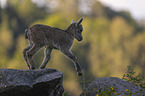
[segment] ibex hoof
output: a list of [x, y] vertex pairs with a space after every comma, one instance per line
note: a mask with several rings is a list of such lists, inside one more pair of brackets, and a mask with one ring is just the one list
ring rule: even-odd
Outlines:
[[46, 67], [40, 66], [40, 69], [44, 69]]
[[84, 75], [80, 72], [78, 72], [78, 76], [81, 76]]
[[28, 69], [33, 70], [36, 69], [34, 68], [36, 67], [32, 67]]

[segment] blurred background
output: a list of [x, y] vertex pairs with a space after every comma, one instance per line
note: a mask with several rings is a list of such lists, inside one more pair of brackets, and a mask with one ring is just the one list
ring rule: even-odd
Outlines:
[[[74, 45], [71, 51], [77, 56], [81, 66], [84, 70], [85, 76], [81, 77], [77, 76], [73, 63], [69, 60], [60, 52], [56, 50], [52, 52], [50, 61], [47, 65], [47, 68], [54, 68], [64, 73], [64, 77], [63, 84], [66, 91], [69, 92], [70, 96], [78, 96], [83, 89], [95, 78], [104, 77], [117, 77], [122, 78], [123, 74], [127, 71], [127, 66], [132, 65], [137, 73], [141, 73], [144, 77], [145, 75], [145, 16], [143, 13], [144, 7], [139, 4], [144, 4], [143, 0], [139, 0], [135, 2], [135, 0], [74, 0], [0, 0], [0, 68], [24, 69], [28, 69], [23, 59], [22, 55], [22, 51], [28, 44], [24, 37], [24, 30], [34, 24], [45, 24], [50, 26], [57, 27], [62, 29], [66, 29], [70, 24], [70, 23], [73, 18], [76, 22], [82, 17], [84, 17], [82, 24], [84, 28], [83, 35], [84, 40], [81, 42], [74, 41]], [[38, 69], [43, 59], [43, 53], [44, 47], [34, 56], [34, 61]], [[139, 1], [141, 3], [135, 3]], [[130, 1], [126, 3], [125, 1]]]

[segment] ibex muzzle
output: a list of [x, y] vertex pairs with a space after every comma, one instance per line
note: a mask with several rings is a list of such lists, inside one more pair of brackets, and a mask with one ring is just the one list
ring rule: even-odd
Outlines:
[[45, 67], [50, 59], [50, 55], [53, 49], [55, 49], [59, 50], [67, 57], [74, 62], [75, 67], [78, 74], [80, 76], [82, 75], [81, 68], [78, 62], [77, 58], [71, 51], [71, 50], [73, 43], [75, 37], [78, 41], [81, 41], [83, 39], [82, 34], [83, 28], [81, 23], [83, 20], [83, 18], [81, 18], [78, 22], [74, 22], [74, 20], [71, 21], [71, 25], [65, 30], [62, 30], [58, 28], [52, 27], [45, 25], [38, 24], [34, 25], [31, 27], [25, 30], [25, 38], [28, 39], [29, 43], [30, 43], [23, 51], [23, 55], [24, 59], [27, 64], [30, 70], [31, 69], [35, 69], [35, 65], [32, 59], [32, 57], [38, 50], [44, 46], [45, 46], [44, 54], [45, 56], [43, 61], [40, 67], [41, 69], [45, 68]]

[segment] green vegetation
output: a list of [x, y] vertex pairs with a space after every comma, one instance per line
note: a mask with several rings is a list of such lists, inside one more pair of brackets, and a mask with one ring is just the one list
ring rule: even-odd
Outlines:
[[[45, 24], [63, 29], [68, 27], [72, 19], [77, 20], [81, 17], [84, 17], [84, 22], [82, 23], [84, 28], [83, 34], [84, 40], [79, 43], [75, 40], [72, 50], [77, 56], [81, 66], [89, 75], [86, 75], [88, 79], [92, 78], [101, 77], [111, 76], [122, 77], [122, 74], [124, 74], [127, 66], [132, 65], [137, 73], [141, 73], [145, 77], [145, 43], [145, 28], [137, 24], [137, 22], [133, 19], [129, 13], [124, 11], [120, 12], [116, 12], [109, 8], [104, 6], [100, 3], [95, 0], [89, 0], [91, 1], [84, 0], [84, 3], [81, 3], [80, 0], [73, 0], [69, 1], [65, 0], [41, 0], [45, 1], [44, 6], [40, 5], [40, 1], [37, 3], [30, 0], [7, 0], [7, 6], [4, 8], [0, 8], [0, 68], [26, 69], [28, 69], [23, 59], [22, 54], [22, 50], [27, 46], [27, 42], [24, 37], [24, 30], [28, 27], [34, 24], [38, 23]], [[71, 61], [67, 60], [66, 57], [57, 51], [53, 51], [51, 55], [51, 59], [48, 64], [46, 68], [55, 68], [64, 73], [64, 87], [66, 91], [73, 96], [77, 96], [81, 92], [82, 88], [80, 84], [73, 65]], [[43, 49], [33, 57], [37, 67], [38, 67], [42, 61], [43, 57]], [[84, 10], [83, 6], [86, 6], [87, 10]]]
[[[98, 94], [95, 95], [97, 96], [120, 96], [121, 93], [118, 93], [115, 91], [117, 88], [114, 89], [113, 87], [109, 87], [108, 89], [107, 87], [107, 90], [101, 92], [98, 90], [97, 89]], [[140, 95], [138, 96], [143, 96], [141, 95], [142, 91], [141, 89], [140, 92], [132, 92], [127, 89], [125, 89], [124, 92], [125, 92], [125, 96], [130, 96], [134, 95], [138, 93], [140, 93]], [[95, 90], [95, 89], [94, 88], [94, 90]]]
[[[97, 90], [98, 94], [95, 95], [97, 96], [114, 96], [118, 95], [119, 96], [121, 94], [114, 91], [116, 90], [112, 87], [110, 87], [108, 88], [104, 91], [100, 92], [101, 91]], [[94, 90], [95, 90], [95, 89], [94, 88]]]
[[122, 79], [123, 79], [134, 84], [136, 84], [136, 85], [145, 89], [145, 78], [142, 74], [141, 76], [141, 73], [136, 74], [136, 71], [135, 73], [132, 66], [128, 66], [128, 70], [126, 74], [123, 75]]

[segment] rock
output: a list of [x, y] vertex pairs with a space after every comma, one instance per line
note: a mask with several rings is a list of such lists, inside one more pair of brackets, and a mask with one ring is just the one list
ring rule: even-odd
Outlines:
[[[115, 90], [116, 93], [120, 93], [120, 95], [117, 95], [115, 96], [126, 96], [130, 93], [128, 92], [129, 90], [132, 94], [131, 96], [145, 96], [145, 90], [143, 88], [139, 87], [136, 85], [121, 79], [116, 77], [105, 77], [101, 78], [98, 78], [96, 79], [91, 83], [85, 93], [84, 91], [80, 96], [96, 96], [97, 93], [98, 95], [98, 91], [96, 90], [99, 90], [99, 92], [102, 92], [106, 90], [110, 90], [112, 89], [108, 89], [112, 87], [113, 89], [114, 90]], [[114, 92], [111, 93], [114, 94], [113, 96], [115, 95], [114, 93]], [[138, 91], [140, 93], [137, 93]], [[134, 93], [135, 91], [136, 93]], [[85, 94], [87, 95], [84, 95]], [[129, 96], [131, 95], [128, 95]]]
[[62, 85], [63, 75], [63, 73], [58, 71], [54, 69], [47, 69], [48, 68], [44, 69], [28, 70], [23, 70], [5, 69], [0, 69], [0, 96], [62, 96], [64, 89]]

